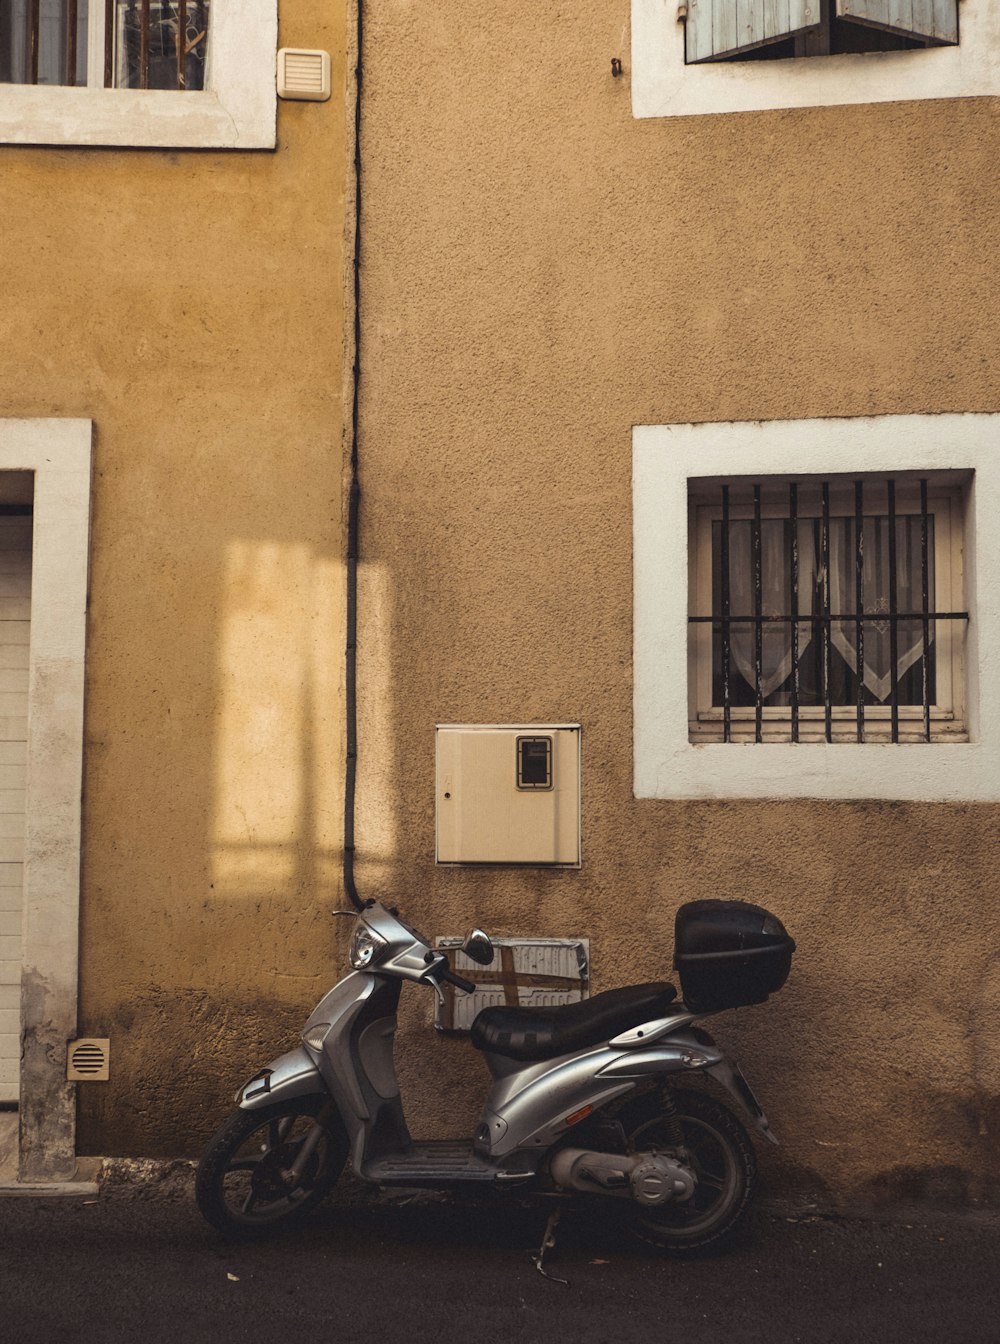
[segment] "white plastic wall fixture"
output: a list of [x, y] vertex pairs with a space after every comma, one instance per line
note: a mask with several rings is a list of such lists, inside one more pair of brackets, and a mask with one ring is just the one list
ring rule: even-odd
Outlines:
[[277, 93], [282, 100], [325, 101], [331, 97], [331, 60], [329, 52], [320, 50], [283, 48], [278, 51], [277, 64]]
[[[438, 725], [436, 732], [436, 862], [580, 866], [581, 859], [581, 761], [579, 724]], [[547, 761], [547, 779], [528, 783], [518, 773], [522, 744], [538, 747]]]

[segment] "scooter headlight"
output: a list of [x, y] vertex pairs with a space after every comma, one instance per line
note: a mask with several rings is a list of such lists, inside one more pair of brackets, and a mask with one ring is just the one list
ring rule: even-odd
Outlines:
[[364, 924], [358, 924], [352, 936], [349, 953], [349, 959], [352, 966], [356, 969], [363, 969], [379, 958], [383, 951], [388, 946], [387, 941]]

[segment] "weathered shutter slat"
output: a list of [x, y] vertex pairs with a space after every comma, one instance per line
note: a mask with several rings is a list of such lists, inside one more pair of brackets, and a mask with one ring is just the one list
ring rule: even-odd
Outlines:
[[784, 39], [815, 26], [820, 19], [820, 0], [688, 0], [685, 37], [686, 59], [688, 64], [721, 59]]
[[941, 45], [958, 44], [958, 0], [836, 0], [836, 15], [845, 20]]

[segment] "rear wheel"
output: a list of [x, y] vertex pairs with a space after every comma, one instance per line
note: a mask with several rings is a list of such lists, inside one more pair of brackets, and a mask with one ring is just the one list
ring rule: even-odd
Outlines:
[[[239, 1110], [220, 1128], [205, 1150], [196, 1176], [196, 1198], [201, 1213], [211, 1224], [230, 1237], [247, 1238], [295, 1220], [319, 1203], [338, 1180], [347, 1158], [348, 1142], [342, 1121], [333, 1104], [319, 1097], [304, 1097], [252, 1111]], [[310, 1148], [298, 1175], [292, 1170], [307, 1144]]]
[[752, 1144], [742, 1125], [727, 1108], [704, 1093], [670, 1089], [638, 1099], [618, 1117], [624, 1126], [629, 1152], [655, 1151], [673, 1156], [692, 1170], [697, 1182], [690, 1198], [653, 1206], [636, 1205], [633, 1213], [635, 1233], [665, 1252], [684, 1253], [721, 1245], [735, 1233], [748, 1209], [756, 1182], [756, 1158]]

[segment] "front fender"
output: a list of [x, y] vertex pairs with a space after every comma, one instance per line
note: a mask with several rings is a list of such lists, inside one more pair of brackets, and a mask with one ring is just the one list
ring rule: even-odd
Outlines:
[[278, 1058], [248, 1081], [238, 1092], [235, 1098], [240, 1108], [247, 1110], [260, 1109], [278, 1101], [314, 1094], [329, 1098], [329, 1091], [315, 1063], [304, 1048], [298, 1047]]

